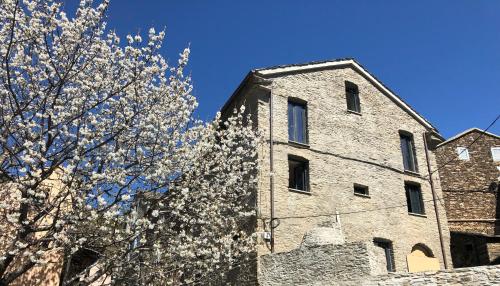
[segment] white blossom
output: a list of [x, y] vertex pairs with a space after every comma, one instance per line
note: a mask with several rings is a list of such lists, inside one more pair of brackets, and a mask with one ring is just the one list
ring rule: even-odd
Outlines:
[[62, 11], [64, 2], [56, 0], [2, 0], [0, 5], [0, 131], [2, 135], [0, 150], [0, 198], [0, 212], [5, 219], [0, 221], [0, 285], [8, 284], [30, 268], [46, 264], [49, 252], [77, 254], [80, 250], [90, 251], [98, 257], [94, 271], [84, 271], [62, 282], [64, 286], [79, 281], [85, 285], [111, 276], [111, 284], [130, 285], [162, 285], [215, 279], [219, 282], [230, 268], [254, 252], [255, 194], [257, 168], [256, 151], [260, 141], [243, 107], [222, 121], [220, 112], [212, 122], [201, 122], [194, 117], [198, 103], [192, 93], [191, 77], [184, 75], [191, 51], [189, 47], [183, 50], [174, 67], [159, 53], [166, 32], [149, 29], [146, 35], [128, 35], [122, 45], [116, 32], [106, 28], [105, 19], [109, 1], [82, 0], [76, 11]]

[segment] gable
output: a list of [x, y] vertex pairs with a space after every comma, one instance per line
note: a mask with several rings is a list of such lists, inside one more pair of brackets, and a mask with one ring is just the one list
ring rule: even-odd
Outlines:
[[341, 59], [337, 60], [320, 62], [315, 62], [304, 64], [271, 67], [253, 70], [252, 72], [258, 76], [263, 77], [273, 77], [295, 73], [304, 73], [318, 70], [331, 69], [342, 67], [349, 67], [351, 68], [371, 83], [398, 106], [427, 128], [437, 131], [437, 129], [428, 121], [407, 104], [404, 100], [393, 92], [374, 76], [371, 74], [362, 66], [353, 59]]
[[487, 136], [492, 137], [496, 139], [500, 140], [500, 136], [497, 135], [474, 127], [466, 130], [452, 137], [441, 143], [436, 146], [438, 148], [448, 144], [470, 134], [475, 133], [483, 134], [483, 136]]

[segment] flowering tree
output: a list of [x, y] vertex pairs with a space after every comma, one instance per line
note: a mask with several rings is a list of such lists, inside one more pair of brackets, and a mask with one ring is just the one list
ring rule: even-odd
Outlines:
[[[219, 275], [252, 252], [253, 196], [257, 168], [255, 158], [258, 139], [242, 109], [223, 123], [218, 115], [213, 122], [205, 123], [192, 119], [197, 103], [191, 92], [190, 78], [183, 73], [188, 60], [189, 49], [184, 50], [175, 66], [170, 66], [158, 52], [165, 34], [150, 28], [147, 40], [143, 41], [139, 35], [127, 37], [127, 43], [120, 46], [120, 39], [114, 32], [106, 30], [104, 20], [108, 4], [82, 0], [74, 16], [70, 18], [62, 11], [60, 2], [39, 0], [28, 1], [2, 0], [0, 4], [0, 179], [0, 285], [7, 285], [34, 267], [44, 264], [48, 253], [60, 253], [67, 262], [62, 272], [63, 284], [89, 284], [95, 281], [121, 285], [194, 283], [211, 275]], [[76, 271], [69, 266], [71, 258], [83, 251], [90, 252], [98, 261]]]

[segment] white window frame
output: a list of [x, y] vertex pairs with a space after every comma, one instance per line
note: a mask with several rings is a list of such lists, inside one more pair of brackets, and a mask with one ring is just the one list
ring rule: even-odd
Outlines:
[[468, 149], [465, 147], [457, 147], [456, 151], [457, 151], [458, 158], [461, 160], [468, 161], [470, 160], [470, 155]]
[[[491, 147], [491, 152], [493, 161], [498, 162], [496, 161], [500, 161], [500, 147]], [[496, 154], [497, 156], [494, 155]]]

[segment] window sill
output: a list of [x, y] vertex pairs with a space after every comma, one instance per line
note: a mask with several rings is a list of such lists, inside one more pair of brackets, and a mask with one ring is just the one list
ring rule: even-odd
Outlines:
[[311, 195], [311, 192], [309, 191], [305, 191], [291, 188], [287, 188], [289, 189], [289, 191], [302, 194]]
[[418, 217], [427, 218], [427, 215], [426, 214], [422, 214], [416, 213], [408, 212], [409, 215]]
[[354, 193], [355, 196], [357, 196], [365, 198], [371, 198], [371, 196], [367, 194]]
[[347, 113], [349, 113], [361, 116], [363, 115], [359, 112], [347, 109]]
[[310, 146], [306, 143], [302, 143], [294, 141], [290, 141], [290, 140], [288, 141], [289, 145], [290, 145], [301, 148], [310, 148]]
[[404, 174], [405, 174], [417, 177], [421, 177], [421, 174], [417, 172], [408, 170], [404, 170]]

